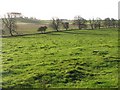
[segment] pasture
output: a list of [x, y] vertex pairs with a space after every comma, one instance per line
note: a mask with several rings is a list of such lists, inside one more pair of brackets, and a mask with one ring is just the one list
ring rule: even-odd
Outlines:
[[23, 36], [4, 38], [2, 40], [2, 56], [3, 68], [2, 72], [3, 78], [3, 88], [40, 88], [44, 87], [51, 88], [102, 88], [112, 88], [118, 87], [118, 33], [117, 29], [102, 29], [98, 30], [70, 30], [66, 31], [52, 32], [45, 34], [39, 34]]

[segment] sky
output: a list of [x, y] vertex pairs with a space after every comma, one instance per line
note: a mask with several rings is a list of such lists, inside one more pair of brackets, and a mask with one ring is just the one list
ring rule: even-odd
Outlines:
[[18, 12], [27, 17], [34, 17], [38, 19], [52, 19], [52, 17], [57, 17], [63, 19], [72, 19], [76, 16], [79, 15], [84, 18], [86, 19], [90, 19], [100, 17], [102, 19], [109, 17], [112, 18], [118, 19], [118, 3], [120, 0], [1, 0], [0, 3], [0, 17], [2, 17], [8, 12]]
[[118, 7], [118, 19], [120, 19], [120, 2], [119, 0]]

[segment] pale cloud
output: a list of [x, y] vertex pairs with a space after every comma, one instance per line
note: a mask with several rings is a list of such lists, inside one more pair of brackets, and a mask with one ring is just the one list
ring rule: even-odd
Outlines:
[[10, 12], [20, 12], [24, 15], [30, 17], [34, 17], [42, 19], [50, 19], [55, 16], [59, 17], [60, 18], [65, 18], [70, 19], [74, 18], [75, 15], [80, 15], [85, 18], [87, 19], [91, 18], [95, 17], [93, 18], [99, 17], [103, 18], [108, 17], [112, 17], [117, 19], [118, 17], [118, 1], [120, 0], [2, 0], [0, 3], [0, 16], [3, 16], [5, 13]]

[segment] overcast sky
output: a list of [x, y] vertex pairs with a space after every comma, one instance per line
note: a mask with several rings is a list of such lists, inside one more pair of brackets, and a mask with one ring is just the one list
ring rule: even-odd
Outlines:
[[118, 3], [120, 0], [1, 0], [0, 3], [0, 15], [1, 17], [8, 12], [19, 12], [23, 14], [24, 16], [31, 17], [35, 17], [39, 19], [51, 19], [53, 17], [58, 17], [64, 19], [72, 19], [75, 17], [73, 16], [79, 15], [84, 18], [86, 19], [99, 17], [103, 19], [107, 17], [118, 19]]

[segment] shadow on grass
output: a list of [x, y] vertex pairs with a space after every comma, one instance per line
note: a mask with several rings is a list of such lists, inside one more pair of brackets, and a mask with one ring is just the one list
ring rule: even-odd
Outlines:
[[[2, 38], [8, 38], [17, 37], [26, 36], [37, 35], [42, 34], [55, 35], [63, 35], [57, 32], [60, 32], [70, 34], [79, 34], [92, 35], [110, 35], [108, 34], [99, 34], [91, 32], [75, 32], [78, 31], [84, 31], [84, 30], [74, 29], [70, 29], [68, 30], [63, 30], [55, 31], [51, 31], [43, 33], [38, 32], [38, 33], [24, 34], [17, 35], [11, 36], [2, 36]], [[94, 30], [88, 29], [90, 30], [87, 30], [87, 31], [91, 30], [89, 31], [96, 31]], [[86, 31], [86, 30], [85, 30], [85, 31]]]
[[[40, 34], [60, 35], [60, 34], [54, 34], [54, 32], [57, 32], [57, 31], [49, 31], [50, 32], [40, 33], [38, 32], [38, 33], [32, 33], [31, 34], [29, 33], [29, 34], [18, 34], [18, 35], [13, 35], [13, 36], [2, 36], [2, 38], [13, 38], [13, 37], [21, 37], [21, 36], [31, 36], [31, 35], [39, 35]], [[59, 32], [59, 31], [58, 31]]]
[[[62, 31], [63, 33], [74, 34], [78, 34], [91, 35], [110, 35], [108, 34], [100, 34], [93, 32], [97, 30], [86, 29], [88, 30], [86, 31], [94, 31], [92, 32], [82, 32], [87, 30], [78, 30], [74, 29], [76, 30], [66, 30]], [[75, 32], [77, 31], [83, 31], [81, 32]]]

